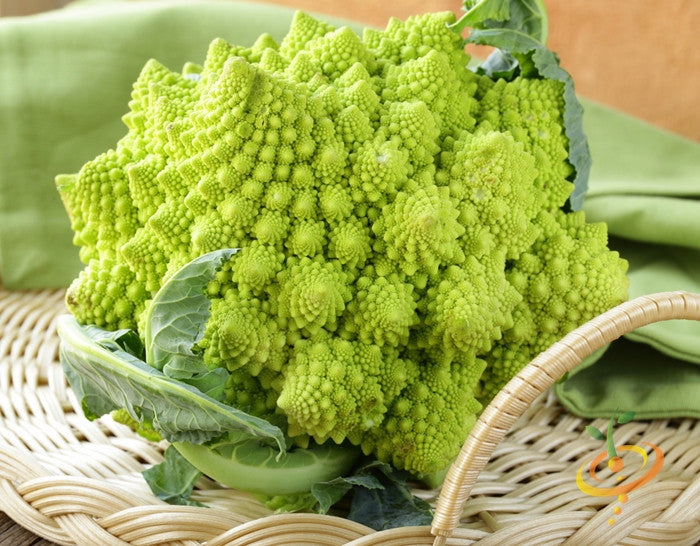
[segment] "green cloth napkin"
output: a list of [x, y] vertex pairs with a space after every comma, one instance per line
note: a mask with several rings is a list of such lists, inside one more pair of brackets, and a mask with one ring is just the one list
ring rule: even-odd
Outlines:
[[[630, 263], [630, 298], [657, 292], [680, 290], [700, 293], [700, 144], [677, 136], [596, 104], [587, 103], [584, 124], [594, 160], [584, 209], [590, 221], [606, 221], [611, 235], [610, 246], [618, 250]], [[700, 321], [673, 320], [655, 323], [636, 330], [611, 344], [600, 359], [587, 361], [576, 369], [566, 381], [555, 386], [555, 392], [568, 410], [585, 417], [608, 417], [616, 411], [635, 411], [637, 418], [700, 416]]]
[[[209, 41], [218, 36], [247, 46], [263, 31], [280, 40], [287, 30], [294, 10], [271, 5], [229, 1], [179, 2], [175, 1], [103, 2], [88, 3], [36, 16], [0, 19], [0, 280], [8, 290], [67, 286], [81, 268], [67, 217], [54, 186], [55, 174], [75, 172], [85, 162], [114, 144], [127, 131], [120, 120], [126, 108], [132, 84], [147, 59], [154, 58], [177, 70], [187, 61], [203, 61]], [[594, 158], [589, 194], [585, 206], [590, 220], [606, 220], [616, 238], [611, 242], [631, 263], [631, 295], [678, 289], [700, 292], [700, 201], [700, 146], [659, 130], [598, 105], [586, 102], [585, 124]], [[646, 327], [615, 343], [598, 362], [586, 364], [556, 389], [565, 405], [574, 412], [589, 416], [607, 415], [618, 408], [636, 410], [639, 416], [700, 415], [700, 329], [696, 323], [674, 321]]]

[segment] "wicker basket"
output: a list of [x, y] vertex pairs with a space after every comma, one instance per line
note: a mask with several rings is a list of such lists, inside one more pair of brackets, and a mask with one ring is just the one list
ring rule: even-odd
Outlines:
[[565, 412], [548, 390], [556, 380], [599, 347], [633, 329], [655, 321], [679, 318], [700, 320], [700, 296], [686, 293], [664, 293], [632, 300], [600, 316], [566, 336], [523, 369], [486, 408], [449, 473], [441, 491], [416, 490], [416, 494], [436, 504], [433, 527], [409, 527], [378, 532], [340, 517], [309, 514], [274, 515], [252, 498], [202, 477], [193, 496], [210, 507], [172, 506], [155, 499], [139, 474], [143, 468], [162, 460], [163, 445], [151, 444], [105, 416], [92, 422], [85, 419], [63, 375], [57, 356], [58, 339], [54, 327], [54, 317], [63, 311], [63, 291], [19, 293], [0, 290], [0, 510], [34, 533], [59, 544], [107, 545], [118, 544], [238, 545], [341, 544], [365, 545], [422, 544], [696, 544], [700, 538], [700, 428], [693, 419], [631, 422], [616, 429], [618, 443], [650, 442], [660, 447], [666, 457], [662, 471], [653, 481], [632, 492], [613, 525], [608, 524], [618, 500], [584, 494], [575, 483], [576, 471], [601, 451], [601, 444], [587, 436], [584, 425], [606, 426], [605, 419], [590, 423]]

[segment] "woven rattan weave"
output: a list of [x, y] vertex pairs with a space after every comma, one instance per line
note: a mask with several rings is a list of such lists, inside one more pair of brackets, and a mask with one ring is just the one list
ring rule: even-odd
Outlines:
[[682, 293], [659, 294], [628, 302], [572, 332], [526, 367], [499, 395], [484, 412], [451, 470], [441, 492], [416, 489], [416, 493], [437, 505], [432, 527], [403, 528], [377, 532], [341, 517], [309, 514], [274, 515], [252, 498], [202, 478], [193, 497], [209, 507], [170, 506], [153, 497], [139, 472], [162, 458], [163, 445], [151, 444], [107, 417], [91, 422], [85, 419], [63, 375], [57, 356], [58, 341], [53, 319], [64, 310], [61, 290], [25, 293], [0, 291], [0, 510], [36, 534], [60, 544], [103, 545], [121, 544], [224, 545], [305, 545], [507, 544], [696, 544], [700, 539], [700, 426], [692, 419], [631, 422], [616, 428], [616, 441], [623, 444], [654, 443], [665, 455], [663, 469], [653, 481], [630, 493], [621, 513], [619, 499], [587, 495], [576, 484], [576, 472], [602, 449], [585, 431], [586, 424], [605, 428], [605, 420], [589, 422], [566, 413], [549, 391], [553, 382], [601, 345], [647, 323], [675, 318], [700, 319], [700, 296]]

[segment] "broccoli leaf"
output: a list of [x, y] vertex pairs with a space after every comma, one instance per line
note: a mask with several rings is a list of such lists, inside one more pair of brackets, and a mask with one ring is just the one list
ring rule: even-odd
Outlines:
[[172, 445], [165, 450], [163, 461], [143, 471], [142, 475], [153, 493], [160, 499], [170, 504], [197, 506], [205, 506], [200, 503], [189, 498], [197, 481], [202, 473], [189, 463]]
[[311, 491], [318, 503], [317, 511], [322, 514], [326, 514], [330, 508], [354, 488], [361, 487], [367, 489], [381, 489], [384, 487], [379, 479], [369, 473], [368, 470], [369, 465], [365, 465], [357, 470], [352, 476], [345, 477], [341, 477], [325, 482], [320, 482], [313, 485]]
[[503, 77], [509, 79], [519, 74], [529, 78], [543, 77], [564, 82], [564, 99], [565, 103], [564, 122], [565, 133], [569, 141], [569, 160], [575, 170], [574, 187], [569, 203], [572, 210], [581, 210], [586, 192], [591, 164], [591, 158], [582, 123], [583, 109], [576, 96], [572, 78], [559, 64], [559, 58], [545, 46], [548, 34], [548, 21], [545, 7], [542, 0], [465, 0], [463, 4], [466, 12], [453, 28], [460, 32], [467, 27], [471, 28], [467, 43], [490, 46], [498, 49], [480, 67], [481, 71], [493, 78]]
[[542, 44], [546, 44], [548, 33], [548, 18], [543, 0], [464, 0], [463, 5], [465, 13], [455, 24], [454, 28], [460, 31], [468, 27], [475, 29], [500, 28], [509, 28], [523, 33], [537, 40]]
[[222, 249], [205, 254], [188, 263], [177, 271], [157, 292], [146, 313], [144, 334], [146, 350], [146, 362], [173, 378], [186, 379], [198, 373], [207, 373], [207, 368], [201, 357], [193, 352], [192, 348], [202, 337], [209, 314], [210, 302], [204, 293], [204, 288], [224, 262], [238, 251], [235, 249]]
[[312, 487], [312, 493], [318, 502], [317, 512], [326, 514], [329, 508], [350, 492], [352, 496], [348, 518], [378, 531], [397, 527], [429, 525], [432, 521], [433, 515], [431, 505], [412, 494], [407, 482], [410, 474], [394, 469], [390, 464], [374, 460], [359, 466], [351, 476], [337, 478], [331, 481], [318, 483]]
[[204, 394], [221, 402], [225, 401], [225, 390], [227, 381], [230, 375], [226, 369], [222, 368], [215, 368], [209, 371], [196, 374], [181, 381], [193, 386]]
[[104, 347], [113, 351], [122, 350], [135, 357], [141, 359], [144, 353], [144, 346], [137, 332], [133, 330], [123, 329], [112, 331], [103, 330], [97, 327], [90, 325], [83, 327], [96, 342]]
[[356, 474], [374, 476], [382, 487], [362, 485], [354, 488], [348, 519], [358, 522], [378, 531], [397, 527], [431, 525], [433, 517], [433, 512], [431, 507], [428, 503], [413, 495], [407, 483], [408, 473], [396, 470], [389, 464], [373, 460]]
[[[61, 315], [57, 321], [57, 328], [61, 341], [59, 352], [64, 371], [88, 418], [94, 418], [123, 407], [137, 422], [150, 421], [155, 430], [168, 440], [201, 443], [233, 430], [242, 430], [263, 442], [285, 449], [285, 438], [281, 429], [267, 421], [221, 403], [192, 386], [169, 377], [133, 355], [115, 345], [113, 333], [93, 326], [81, 327], [71, 315]], [[116, 339], [122, 339], [125, 334], [120, 332]], [[106, 346], [97, 341], [106, 339]]]

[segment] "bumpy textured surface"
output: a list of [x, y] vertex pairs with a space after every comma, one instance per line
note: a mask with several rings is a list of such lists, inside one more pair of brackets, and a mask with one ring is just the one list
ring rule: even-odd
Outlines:
[[67, 305], [81, 321], [108, 328], [136, 327], [148, 301], [172, 272], [194, 257], [225, 246], [242, 249], [209, 286], [213, 312], [200, 347], [208, 364], [228, 369], [227, 399], [260, 414], [286, 411], [290, 433], [299, 441], [349, 441], [401, 468], [424, 474], [446, 467], [455, 456], [479, 409], [530, 357], [575, 326], [626, 299], [625, 262], [607, 249], [605, 228], [587, 225], [581, 215], [561, 211], [572, 188], [562, 116], [562, 86], [550, 80], [491, 81], [468, 70], [460, 37], [445, 26], [455, 18], [450, 12], [390, 21], [385, 31], [369, 30], [361, 37], [299, 13], [281, 44], [264, 34], [249, 48], [214, 40], [201, 67], [189, 64], [178, 74], [150, 60], [136, 82], [124, 122], [130, 130], [117, 146], [86, 164], [77, 175], [61, 177], [61, 188], [87, 268], [68, 290]]

